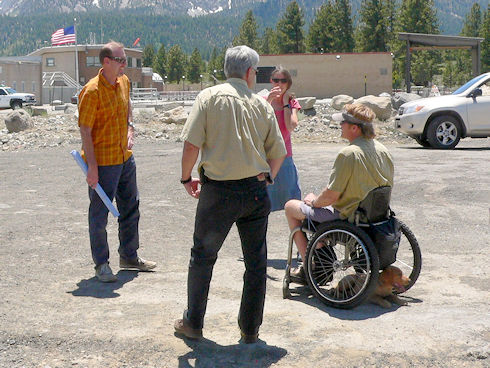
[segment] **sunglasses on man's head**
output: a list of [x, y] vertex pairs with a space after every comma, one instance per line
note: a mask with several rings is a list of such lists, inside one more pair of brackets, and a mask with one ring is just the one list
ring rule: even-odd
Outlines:
[[117, 62], [121, 64], [125, 64], [127, 63], [127, 59], [124, 57], [118, 57], [108, 56], [108, 58]]
[[272, 82], [277, 83], [286, 83], [289, 81], [285, 78], [272, 78], [272, 80], [271, 78]]

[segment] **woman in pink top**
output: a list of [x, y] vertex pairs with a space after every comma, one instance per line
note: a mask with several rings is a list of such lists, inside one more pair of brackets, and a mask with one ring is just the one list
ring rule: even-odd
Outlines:
[[290, 73], [285, 69], [279, 66], [272, 72], [271, 77], [272, 88], [267, 99], [274, 109], [276, 116], [287, 150], [287, 155], [274, 181], [274, 184], [267, 187], [270, 200], [271, 200], [271, 211], [283, 210], [286, 202], [291, 199], [301, 199], [301, 190], [300, 190], [297, 170], [292, 157], [291, 133], [298, 124], [298, 119], [297, 112], [301, 107], [298, 102], [294, 99], [294, 95], [289, 90], [292, 84], [292, 79]]

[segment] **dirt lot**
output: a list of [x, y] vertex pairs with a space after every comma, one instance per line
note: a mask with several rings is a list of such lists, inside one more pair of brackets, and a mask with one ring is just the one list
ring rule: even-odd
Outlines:
[[[238, 344], [239, 332], [236, 322], [242, 285], [243, 264], [236, 229], [231, 232], [221, 252], [215, 269], [205, 323], [205, 340], [199, 344], [174, 337], [173, 324], [186, 306], [186, 277], [196, 201], [187, 195], [179, 183], [181, 145], [176, 143], [142, 143], [135, 150], [141, 199], [141, 255], [160, 263], [155, 273], [141, 273], [118, 270], [116, 221], [111, 217], [109, 228], [112, 265], [120, 280], [113, 284], [101, 284], [95, 281], [88, 240], [87, 217], [87, 191], [82, 174], [69, 154], [71, 147], [0, 153], [0, 219], [1, 223], [0, 274], [0, 367], [371, 367], [490, 367], [490, 273], [487, 263], [490, 252], [490, 139], [476, 140], [467, 139], [452, 151], [427, 150], [414, 145], [389, 146], [395, 158], [396, 174], [392, 205], [400, 218], [410, 226], [421, 244], [424, 264], [418, 283], [407, 293], [411, 305], [386, 310], [369, 303], [352, 310], [339, 310], [325, 307], [300, 287], [290, 300], [283, 300], [281, 291], [288, 233], [283, 213], [271, 214], [268, 239], [269, 253], [268, 284], [265, 313], [259, 344], [248, 346]], [[336, 153], [343, 146], [332, 144], [296, 144], [294, 149], [304, 192], [319, 191], [326, 179]]]

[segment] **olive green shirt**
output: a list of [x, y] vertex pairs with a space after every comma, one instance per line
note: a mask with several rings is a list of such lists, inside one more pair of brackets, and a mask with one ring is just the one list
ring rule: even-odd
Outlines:
[[347, 219], [352, 223], [354, 220], [354, 213], [360, 203], [367, 195], [371, 190], [381, 186], [393, 186], [394, 168], [392, 156], [384, 145], [373, 139], [367, 139], [360, 137], [353, 141], [350, 145], [342, 149], [337, 156], [332, 169], [328, 186], [328, 189], [341, 193], [340, 197], [332, 206], [339, 211], [342, 219]]
[[214, 180], [237, 180], [258, 175], [263, 172], [271, 172], [267, 159], [276, 159], [286, 155], [286, 148], [278, 126], [273, 108], [265, 99], [255, 94], [249, 89], [244, 79], [230, 78], [225, 83], [205, 89], [197, 97], [183, 129], [181, 139], [201, 148], [201, 160], [198, 168], [203, 168], [206, 176]]

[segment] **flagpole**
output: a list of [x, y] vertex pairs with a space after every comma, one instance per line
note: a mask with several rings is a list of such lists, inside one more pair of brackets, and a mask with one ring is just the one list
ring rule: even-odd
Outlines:
[[79, 90], [79, 77], [78, 58], [78, 46], [77, 41], [76, 22], [77, 18], [74, 18], [74, 24], [75, 42], [75, 65], [76, 78], [77, 88], [77, 93]]

